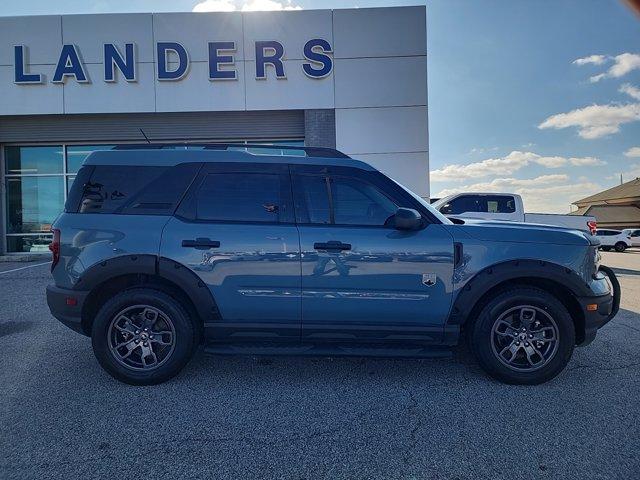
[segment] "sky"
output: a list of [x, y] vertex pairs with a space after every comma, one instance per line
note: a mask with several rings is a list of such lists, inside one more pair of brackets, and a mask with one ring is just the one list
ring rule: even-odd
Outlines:
[[640, 19], [620, 0], [429, 0], [425, 1], [374, 0], [1, 0], [0, 15], [67, 14], [82, 13], [257, 10], [372, 7], [427, 4], [427, 39], [429, 135], [431, 193], [434, 198], [462, 191], [513, 192], [523, 195], [526, 211], [565, 213], [571, 209], [571, 202], [619, 184], [621, 175], [625, 182], [640, 175]]

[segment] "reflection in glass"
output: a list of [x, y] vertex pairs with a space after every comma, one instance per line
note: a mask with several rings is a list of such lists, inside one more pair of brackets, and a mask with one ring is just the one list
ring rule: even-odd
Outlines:
[[41, 235], [19, 236], [7, 236], [7, 252], [12, 253], [36, 253], [49, 252], [48, 247], [52, 240], [52, 235], [43, 234]]
[[64, 176], [38, 177], [28, 177], [6, 178], [7, 203], [7, 233], [26, 233], [49, 232], [53, 221], [63, 209], [64, 203]]
[[63, 150], [62, 146], [43, 146], [33, 147], [7, 146], [5, 150], [6, 174], [50, 174], [63, 173]]
[[103, 150], [111, 150], [114, 145], [85, 145], [81, 146], [67, 146], [67, 173], [76, 173], [82, 165], [87, 156], [94, 151]]
[[70, 190], [75, 179], [75, 176], [68, 176], [67, 179], [67, 194], [69, 194]]

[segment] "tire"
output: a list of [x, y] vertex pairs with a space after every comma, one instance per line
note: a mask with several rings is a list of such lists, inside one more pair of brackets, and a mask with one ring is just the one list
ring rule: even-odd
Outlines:
[[[533, 287], [521, 286], [502, 291], [485, 304], [470, 329], [468, 338], [471, 348], [481, 367], [492, 377], [507, 384], [535, 385], [551, 380], [563, 370], [571, 358], [575, 343], [575, 329], [573, 321], [565, 306], [555, 297], [546, 291]], [[520, 328], [530, 321], [525, 334]], [[506, 327], [510, 322], [514, 323], [510, 329]], [[535, 321], [539, 322], [541, 327], [535, 327]], [[501, 359], [499, 354], [506, 350]], [[541, 355], [531, 353], [537, 350]], [[556, 339], [552, 341], [552, 332]]]
[[611, 250], [611, 247], [609, 246], [604, 246], [600, 248], [604, 251], [608, 251], [607, 252]]
[[94, 353], [102, 368], [117, 380], [134, 385], [150, 385], [162, 383], [178, 374], [191, 358], [197, 344], [197, 329], [186, 310], [171, 296], [163, 292], [149, 288], [134, 288], [120, 293], [109, 300], [98, 311], [93, 324], [91, 339]]
[[615, 245], [615, 248], [616, 252], [622, 253], [623, 252], [626, 250], [627, 246], [625, 243], [621, 242], [617, 242]]

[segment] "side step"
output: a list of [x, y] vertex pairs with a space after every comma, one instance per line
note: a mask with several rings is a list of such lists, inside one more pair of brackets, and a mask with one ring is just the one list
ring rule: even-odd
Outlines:
[[205, 346], [204, 353], [212, 355], [245, 355], [258, 356], [262, 355], [275, 356], [344, 356], [410, 358], [416, 359], [429, 358], [452, 358], [451, 348], [446, 346], [410, 346], [368, 345], [325, 345], [319, 346], [315, 345], [301, 346], [282, 346], [275, 344], [210, 344]]

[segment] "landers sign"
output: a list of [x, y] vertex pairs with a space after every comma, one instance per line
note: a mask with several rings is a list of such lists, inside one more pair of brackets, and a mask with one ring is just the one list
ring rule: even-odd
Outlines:
[[[190, 61], [188, 52], [182, 44], [174, 42], [156, 42], [156, 57], [157, 61], [156, 78], [160, 81], [178, 81], [188, 75]], [[105, 43], [103, 47], [104, 82], [116, 82], [117, 72], [128, 82], [137, 82], [136, 43], [125, 43], [123, 51], [112, 43]], [[234, 67], [235, 61], [236, 43], [232, 41], [208, 42], [209, 81], [237, 80], [237, 72]], [[330, 75], [333, 69], [332, 48], [329, 42], [315, 37], [304, 44], [303, 54], [306, 61], [301, 65], [304, 72], [309, 78], [320, 79]], [[273, 40], [255, 42], [255, 79], [262, 80], [267, 78], [267, 68], [271, 66], [277, 79], [286, 79], [284, 60], [284, 47], [280, 42]], [[92, 83], [85, 68], [80, 49], [74, 44], [64, 44], [61, 49], [51, 83], [60, 84], [71, 78], [80, 83]], [[19, 85], [41, 84], [46, 81], [45, 76], [32, 70], [27, 62], [28, 54], [28, 46], [17, 44], [14, 48], [14, 82]]]

